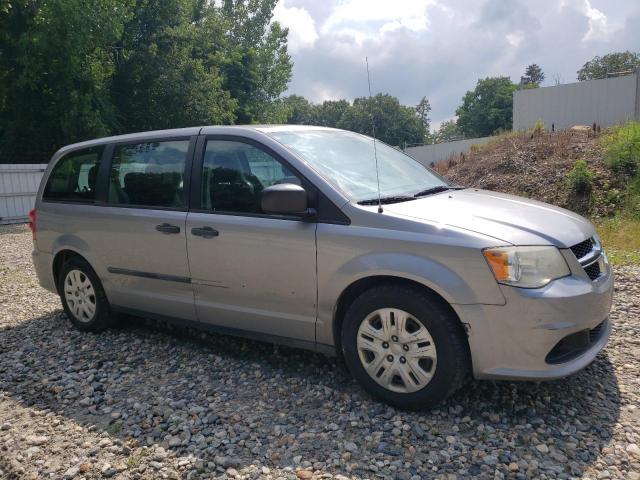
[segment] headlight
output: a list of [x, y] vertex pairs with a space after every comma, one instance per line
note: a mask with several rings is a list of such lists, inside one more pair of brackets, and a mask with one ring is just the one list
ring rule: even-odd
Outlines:
[[569, 267], [558, 249], [552, 246], [524, 246], [522, 247], [501, 247], [485, 249], [483, 253], [497, 281], [504, 284], [526, 288], [538, 288], [547, 284], [552, 280], [566, 276], [570, 274]]

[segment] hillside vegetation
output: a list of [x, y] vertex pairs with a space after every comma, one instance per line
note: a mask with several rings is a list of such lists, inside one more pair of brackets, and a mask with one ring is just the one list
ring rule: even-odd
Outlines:
[[640, 129], [640, 123], [630, 123], [598, 133], [586, 128], [555, 133], [547, 132], [542, 125], [529, 132], [503, 134], [482, 145], [473, 147], [469, 154], [451, 157], [447, 162], [437, 165], [436, 169], [450, 179], [462, 185], [498, 191], [522, 196], [546, 202], [572, 210], [588, 217], [594, 221], [614, 263], [640, 263]]

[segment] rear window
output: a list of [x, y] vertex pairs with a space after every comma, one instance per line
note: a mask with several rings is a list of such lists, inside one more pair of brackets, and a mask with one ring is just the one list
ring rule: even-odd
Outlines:
[[54, 167], [48, 180], [43, 195], [43, 199], [48, 200], [78, 202], [94, 202], [96, 195], [96, 184], [100, 162], [105, 146], [98, 146], [69, 153], [60, 159]]
[[108, 203], [118, 205], [133, 205], [166, 208], [181, 208], [185, 207], [184, 175], [189, 144], [189, 139], [170, 141], [148, 142], [116, 146], [113, 158], [109, 182]]

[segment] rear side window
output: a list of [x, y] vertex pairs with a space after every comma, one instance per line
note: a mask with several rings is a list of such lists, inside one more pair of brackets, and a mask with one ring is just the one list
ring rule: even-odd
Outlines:
[[94, 202], [96, 195], [96, 186], [99, 166], [105, 146], [100, 146], [87, 149], [71, 152], [60, 159], [54, 167], [48, 180], [43, 195], [44, 200], [79, 202]]
[[185, 206], [184, 179], [189, 140], [150, 142], [121, 145], [117, 145], [114, 152], [109, 181], [108, 200], [109, 204], [124, 205], [133, 205], [166, 208], [181, 208]]

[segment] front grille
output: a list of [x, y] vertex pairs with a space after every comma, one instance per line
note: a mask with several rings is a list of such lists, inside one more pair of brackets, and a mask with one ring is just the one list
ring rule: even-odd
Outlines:
[[590, 279], [593, 281], [600, 277], [602, 273], [599, 262], [600, 257], [602, 254], [600, 243], [593, 237], [581, 242], [571, 247], [570, 248]]
[[586, 240], [575, 245], [570, 247], [572, 251], [578, 260], [584, 257], [592, 251], [593, 247], [593, 242], [591, 238]]
[[560, 340], [547, 355], [545, 359], [546, 363], [551, 364], [559, 364], [567, 362], [579, 356], [591, 348], [601, 338], [604, 333], [607, 320], [605, 320], [592, 329], [585, 329], [569, 335]]
[[584, 269], [590, 279], [593, 280], [597, 279], [600, 276], [601, 272], [599, 263], [597, 261], [586, 267], [584, 267]]

